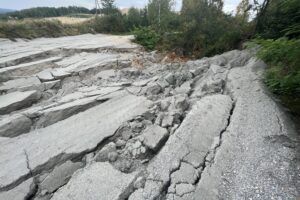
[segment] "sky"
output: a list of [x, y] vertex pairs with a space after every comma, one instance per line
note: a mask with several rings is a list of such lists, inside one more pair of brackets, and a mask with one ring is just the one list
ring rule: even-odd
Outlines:
[[[94, 7], [94, 0], [0, 0], [0, 8], [3, 8], [19, 10], [33, 7], [44, 6], [52, 7], [69, 6], [81, 6], [85, 7], [90, 8], [90, 9]], [[116, 5], [120, 8], [125, 8], [132, 7], [132, 6], [140, 8], [145, 6], [148, 1], [149, 0], [116, 0]], [[224, 0], [224, 11], [226, 12], [230, 12], [234, 11], [236, 7], [240, 0]], [[176, 6], [177, 10], [179, 10], [181, 5], [181, 0], [176, 0]]]

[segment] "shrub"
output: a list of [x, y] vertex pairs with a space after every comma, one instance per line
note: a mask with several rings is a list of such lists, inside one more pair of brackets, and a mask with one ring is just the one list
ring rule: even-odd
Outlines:
[[95, 31], [99, 33], [119, 33], [124, 32], [124, 22], [121, 13], [117, 12], [109, 15], [106, 15], [99, 17], [98, 16], [95, 20]]
[[135, 37], [135, 42], [142, 45], [143, 46], [148, 50], [153, 50], [156, 46], [157, 45], [160, 38], [159, 34], [157, 34], [155, 30], [150, 27], [142, 27], [140, 28], [135, 28], [133, 32], [133, 33]]
[[266, 72], [265, 81], [266, 85], [274, 92], [280, 94], [286, 94], [296, 96], [300, 96], [300, 39], [295, 39], [289, 40], [286, 38], [281, 38], [276, 40], [268, 39], [270, 40], [258, 39], [253, 40], [250, 46], [253, 46], [253, 44], [259, 44], [260, 48], [257, 53], [257, 56], [268, 64], [268, 68]]

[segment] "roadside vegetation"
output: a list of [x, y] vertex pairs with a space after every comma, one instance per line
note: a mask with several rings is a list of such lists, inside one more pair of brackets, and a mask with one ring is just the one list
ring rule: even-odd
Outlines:
[[266, 71], [265, 82], [266, 84], [273, 92], [282, 96], [287, 96], [291, 99], [298, 101], [298, 105], [300, 106], [300, 31], [300, 0], [272, 0], [266, 1], [265, 8], [262, 10], [257, 19], [255, 38], [250, 41], [250, 46], [259, 45], [260, 48], [257, 53], [258, 57], [265, 61], [269, 65]]
[[[259, 45], [257, 56], [268, 64], [265, 80], [266, 85], [274, 92], [281, 95], [288, 95], [299, 99], [300, 93], [300, 71], [299, 66], [300, 52], [299, 48], [300, 20], [300, 0], [242, 0], [234, 13], [223, 13], [223, 0], [182, 0], [182, 10], [175, 12], [175, 0], [150, 0], [147, 6], [143, 9], [131, 8], [124, 14], [116, 7], [113, 0], [103, 0], [100, 11], [77, 7], [59, 8], [36, 8], [0, 15], [0, 37], [15, 38], [55, 37], [88, 33], [109, 33], [120, 34], [131, 33], [135, 35], [135, 41], [149, 50], [157, 49], [163, 51], [173, 52], [179, 56], [195, 58], [210, 56], [234, 49], [241, 48], [245, 42], [250, 42], [250, 46]], [[84, 18], [80, 23], [66, 23], [58, 18], [62, 16]], [[90, 17], [97, 12], [97, 17]]]

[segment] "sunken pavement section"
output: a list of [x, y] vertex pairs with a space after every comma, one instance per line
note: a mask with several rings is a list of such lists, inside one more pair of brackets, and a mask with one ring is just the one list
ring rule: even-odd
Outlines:
[[86, 35], [48, 39], [44, 38], [27, 41], [19, 39], [14, 42], [4, 39], [0, 41], [0, 200], [141, 200], [203, 200], [226, 199], [295, 199], [300, 196], [300, 174], [299, 139], [293, 124], [282, 110], [272, 99], [262, 84], [262, 77], [265, 65], [254, 57], [252, 50], [235, 50], [214, 57], [180, 63], [163, 63], [161, 55], [155, 52], [146, 52], [139, 46], [131, 42], [131, 36], [91, 35]]

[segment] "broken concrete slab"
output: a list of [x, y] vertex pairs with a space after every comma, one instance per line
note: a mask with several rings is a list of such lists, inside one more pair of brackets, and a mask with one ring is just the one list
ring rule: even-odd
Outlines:
[[141, 80], [133, 82], [132, 85], [138, 87], [143, 87], [147, 85], [152, 79], [148, 79], [144, 80]]
[[[54, 82], [52, 74], [40, 74], [42, 82], [35, 88], [21, 85], [3, 92], [34, 90], [44, 91], [42, 97], [36, 106], [2, 117], [9, 119], [20, 113], [33, 120], [30, 133], [11, 138], [0, 137], [0, 191], [5, 192], [16, 189], [32, 177], [37, 185], [47, 178], [42, 191], [38, 190], [30, 199], [49, 200], [56, 191], [64, 191], [62, 196], [72, 193], [77, 194], [83, 189], [103, 188], [102, 183], [90, 182], [94, 186], [80, 187], [86, 184], [87, 180], [96, 180], [99, 173], [94, 173], [87, 178], [76, 179], [75, 188], [64, 186], [74, 170], [64, 166], [66, 161], [82, 162], [89, 166], [95, 163], [94, 157], [102, 153], [100, 161], [109, 160], [114, 167], [112, 171], [119, 170], [122, 176], [143, 170], [136, 180], [130, 183], [127, 191], [134, 192], [129, 198], [129, 193], [120, 199], [148, 200], [155, 199], [180, 200], [205, 199], [230, 199], [257, 198], [270, 199], [278, 197], [284, 199], [296, 199], [300, 187], [297, 181], [299, 172], [297, 139], [292, 137], [286, 129], [291, 127], [284, 120], [276, 105], [262, 97], [263, 89], [257, 83], [260, 66], [252, 67], [244, 66], [252, 54], [247, 51], [232, 51], [215, 57], [181, 63], [161, 64], [159, 58], [156, 59], [154, 53], [138, 52], [123, 48], [130, 42], [117, 37], [101, 35], [85, 35], [50, 39], [41, 39], [26, 41], [18, 38], [16, 42], [0, 39], [0, 67], [15, 71], [11, 74], [5, 72], [9, 79], [19, 79], [37, 75], [41, 71], [56, 71], [67, 73], [69, 77], [62, 76]], [[152, 146], [158, 146], [156, 151], [144, 145], [143, 129], [154, 124], [166, 127], [171, 136], [167, 142], [154, 141]], [[58, 55], [64, 57], [59, 61], [51, 61], [52, 67], [40, 68], [36, 71], [28, 64], [28, 70], [9, 66], [54, 56]], [[11, 130], [18, 131], [22, 122], [18, 118], [4, 123], [4, 132]], [[229, 111], [233, 104], [228, 96], [215, 96], [220, 93], [227, 94], [236, 100], [236, 109]], [[142, 105], [147, 98], [153, 100], [155, 105], [149, 109]], [[116, 147], [110, 152], [105, 152], [108, 143], [113, 141]], [[87, 97], [95, 98], [90, 105], [90, 101], [84, 102]], [[36, 130], [39, 120], [43, 121], [40, 129]], [[111, 179], [102, 173], [104, 181]], [[121, 132], [122, 127], [128, 127], [127, 131]], [[98, 72], [103, 79], [97, 78]], [[137, 112], [141, 116], [132, 116]], [[147, 96], [139, 99], [138, 95]], [[50, 115], [42, 115], [43, 111]], [[119, 47], [114, 48], [113, 42]], [[251, 187], [258, 184], [259, 188]], [[130, 66], [137, 67], [123, 69]], [[23, 74], [18, 70], [25, 70]]]
[[23, 78], [12, 80], [2, 83], [2, 85], [0, 87], [0, 92], [11, 92], [15, 91], [19, 89], [24, 91], [25, 90], [36, 90], [43, 91], [43, 87], [41, 84], [40, 80], [36, 77], [31, 77], [27, 78]]
[[283, 112], [269, 96], [264, 92], [264, 87], [261, 83], [263, 71], [265, 64], [253, 58], [252, 58], [246, 66], [232, 69], [228, 76], [228, 91], [237, 102], [228, 127], [222, 138], [222, 145], [220, 146], [212, 164], [207, 166], [203, 173], [194, 195], [194, 199], [201, 195], [209, 199], [240, 199], [244, 198], [255, 199], [296, 199], [299, 194], [299, 182], [292, 181], [298, 179], [300, 171], [299, 168], [299, 157], [297, 148], [287, 148], [280, 142], [276, 145], [267, 141], [266, 137], [281, 135], [290, 138], [297, 138], [298, 134], [292, 127], [286, 119]]
[[110, 153], [115, 152], [116, 152], [116, 144], [112, 142], [108, 144], [101, 149], [95, 156], [95, 161], [98, 162], [104, 162], [109, 160], [108, 158]]
[[73, 93], [62, 96], [57, 102], [60, 104], [68, 103], [76, 100], [84, 98], [85, 96], [83, 92], [73, 92]]
[[[148, 177], [141, 197], [134, 193], [134, 196], [139, 196], [132, 200], [151, 199], [158, 198], [162, 190], [170, 181], [171, 174], [179, 168], [182, 161], [187, 158], [191, 158], [196, 160], [187, 160], [187, 162], [192, 163], [197, 162], [200, 168], [200, 164], [204, 162], [207, 154], [211, 149], [211, 146], [216, 136], [220, 136], [221, 132], [226, 128], [232, 107], [232, 101], [229, 96], [221, 95], [211, 95], [203, 98], [197, 102], [174, 134], [170, 136], [167, 142], [156, 157], [148, 165], [147, 171], [150, 175]], [[197, 156], [189, 157], [187, 156], [193, 153]]]
[[194, 91], [191, 96], [193, 98], [197, 97], [200, 98], [204, 96], [209, 94], [222, 93], [224, 90], [226, 78], [228, 73], [227, 69], [217, 65], [212, 64], [209, 69], [203, 77], [197, 81], [196, 80]]
[[3, 200], [23, 200], [27, 199], [34, 193], [35, 185], [33, 179], [34, 178], [31, 178], [29, 179], [18, 186], [14, 188], [13, 189], [8, 191], [0, 192], [0, 199]]
[[162, 119], [161, 126], [164, 128], [171, 127], [174, 121], [174, 116], [173, 116], [169, 114], [165, 115], [164, 115]]
[[67, 72], [65, 72], [67, 71], [61, 68], [58, 68], [53, 70], [52, 69], [51, 73], [54, 78], [58, 80], [63, 79], [69, 76], [71, 76], [71, 73]]
[[179, 169], [178, 170], [171, 174], [171, 183], [173, 184], [188, 183], [193, 185], [194, 184], [195, 184], [198, 179], [200, 175], [198, 170], [196, 169], [190, 164], [183, 162], [182, 162]]
[[2, 114], [6, 114], [19, 109], [31, 106], [32, 104], [36, 102], [40, 99], [41, 95], [38, 91], [28, 91], [26, 92], [15, 92], [0, 96], [0, 115]]
[[46, 91], [52, 89], [58, 89], [60, 87], [61, 81], [59, 80], [53, 80], [55, 81], [50, 81], [42, 83], [44, 86], [44, 91]]
[[31, 128], [32, 122], [29, 118], [24, 115], [18, 114], [14, 114], [16, 115], [9, 116], [5, 116], [1, 119], [0, 120], [0, 136], [5, 137], [15, 137], [21, 134], [29, 132]]
[[140, 115], [146, 112], [151, 103], [143, 97], [138, 97], [129, 95], [125, 92], [120, 92], [119, 95], [108, 101], [84, 112], [80, 113], [69, 118], [42, 129], [38, 129], [28, 134], [7, 140], [1, 141], [0, 158], [0, 189], [13, 185], [21, 181], [31, 173], [27, 165], [29, 165], [33, 173], [37, 173], [43, 169], [51, 168], [59, 161], [72, 158], [95, 149], [97, 145], [107, 138], [113, 135], [123, 122], [127, 121], [138, 115]]
[[151, 95], [156, 95], [160, 93], [161, 91], [162, 93], [163, 88], [159, 85], [156, 83], [151, 83], [147, 85], [146, 93], [149, 97]]
[[39, 190], [42, 191], [49, 193], [52, 193], [67, 183], [73, 174], [74, 172], [83, 167], [83, 163], [78, 163], [80, 162], [74, 163], [70, 161], [67, 161], [61, 165], [54, 168], [54, 170], [46, 176], [44, 180], [43, 179], [39, 185]]
[[90, 97], [77, 100], [67, 103], [54, 107], [53, 107], [43, 110], [40, 111], [40, 116], [38, 120], [36, 122], [36, 127], [40, 128], [48, 126], [57, 122], [65, 119], [73, 115], [86, 110], [100, 103], [97, 99], [99, 97], [95, 96], [97, 97]]
[[22, 40], [15, 42], [4, 41], [0, 41], [1, 50], [0, 67], [6, 67], [14, 65], [31, 60], [35, 60], [41, 58], [43, 58], [48, 55], [60, 55], [64, 52], [68, 53], [72, 52], [93, 51], [97, 51], [111, 49], [117, 51], [132, 51], [136, 50], [140, 48], [140, 46], [131, 42], [131, 36], [116, 36], [100, 34], [86, 34], [84, 35], [72, 36], [56, 38], [40, 38], [32, 40], [30, 42]]
[[6, 81], [20, 77], [33, 75], [43, 70], [48, 68], [57, 67], [57, 66], [54, 62], [58, 61], [59, 60], [63, 58], [59, 57], [50, 57], [52, 58], [48, 58], [36, 61], [18, 65], [4, 68], [0, 68], [0, 82]]
[[165, 141], [168, 136], [168, 131], [165, 129], [159, 126], [155, 125], [150, 125], [152, 126], [149, 126], [144, 130], [142, 134], [144, 138], [143, 144], [152, 150], [156, 151], [157, 150], [161, 147], [162, 143]]
[[[182, 183], [177, 185], [176, 186], [176, 195], [180, 197], [182, 197], [187, 194], [189, 194], [195, 191], [195, 186], [191, 184]], [[184, 198], [177, 198], [180, 199], [186, 199]]]
[[105, 70], [100, 72], [95, 76], [101, 79], [108, 79], [115, 76], [116, 74], [115, 70], [111, 69], [109, 70]]
[[55, 193], [52, 200], [62, 200], [60, 199], [69, 200], [80, 200], [84, 199], [95, 200], [113, 200], [126, 199], [129, 195], [133, 187], [134, 180], [135, 180], [137, 175], [136, 173], [130, 174], [126, 174], [119, 171], [115, 169], [108, 163], [94, 163], [81, 170], [77, 171], [67, 185], [62, 188]]
[[43, 82], [52, 81], [55, 79], [52, 75], [51, 70], [45, 70], [41, 72], [36, 75], [39, 79], [39, 80]]

